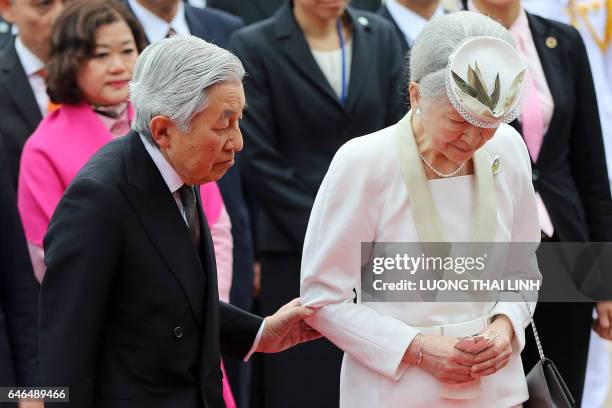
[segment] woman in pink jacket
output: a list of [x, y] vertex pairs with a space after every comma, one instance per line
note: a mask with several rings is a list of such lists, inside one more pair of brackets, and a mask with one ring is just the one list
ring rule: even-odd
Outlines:
[[[81, 168], [97, 150], [114, 138], [127, 134], [130, 128], [133, 112], [128, 99], [128, 85], [138, 54], [146, 45], [145, 38], [138, 23], [124, 5], [114, 0], [79, 0], [71, 3], [58, 18], [52, 33], [51, 55], [46, 70], [47, 89], [54, 106], [25, 144], [22, 154], [18, 190], [18, 205], [36, 277], [41, 282], [45, 272], [43, 239], [52, 215], [63, 193]], [[214, 182], [201, 186], [203, 209], [210, 227], [216, 254], [220, 299], [228, 301], [232, 275], [232, 248], [231, 225], [218, 187]], [[224, 375], [224, 398], [228, 407], [235, 406], [231, 391]]]

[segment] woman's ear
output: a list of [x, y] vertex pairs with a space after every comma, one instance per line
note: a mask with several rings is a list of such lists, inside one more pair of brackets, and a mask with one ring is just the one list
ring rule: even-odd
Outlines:
[[420, 105], [420, 100], [421, 98], [419, 86], [416, 82], [412, 81], [411, 81], [409, 86], [410, 104], [411, 108], [414, 109], [418, 108]]

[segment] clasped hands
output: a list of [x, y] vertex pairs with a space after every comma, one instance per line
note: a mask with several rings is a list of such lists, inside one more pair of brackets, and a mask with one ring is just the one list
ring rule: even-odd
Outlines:
[[[468, 338], [458, 339], [454, 337], [431, 334], [419, 334], [411, 343], [405, 355], [405, 361], [426, 371], [442, 382], [453, 384], [459, 384], [469, 382], [475, 379], [493, 374], [497, 372], [507, 365], [512, 353], [512, 342], [514, 338], [514, 332], [511, 322], [506, 316], [498, 315], [493, 322], [478, 335]], [[421, 342], [418, 336], [422, 336], [422, 358], [421, 355]]]

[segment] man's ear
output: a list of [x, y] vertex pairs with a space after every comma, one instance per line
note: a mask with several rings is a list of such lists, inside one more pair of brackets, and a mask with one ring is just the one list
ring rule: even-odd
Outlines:
[[150, 129], [152, 137], [156, 144], [161, 148], [168, 148], [170, 145], [170, 135], [177, 130], [175, 125], [173, 121], [166, 116], [158, 115], [153, 117], [150, 121]]
[[3, 19], [9, 23], [14, 23], [14, 19], [13, 10], [12, 0], [0, 0], [0, 15]]

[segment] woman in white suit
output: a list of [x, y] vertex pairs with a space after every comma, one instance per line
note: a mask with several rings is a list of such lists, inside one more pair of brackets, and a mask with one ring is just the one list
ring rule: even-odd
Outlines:
[[[526, 69], [507, 31], [499, 23], [473, 12], [460, 12], [432, 19], [415, 42], [410, 59], [410, 97], [412, 109], [398, 124], [348, 142], [337, 152], [319, 191], [310, 218], [303, 253], [301, 287], [302, 303], [318, 310], [307, 322], [345, 352], [341, 374], [340, 406], [353, 408], [460, 407], [517, 407], [529, 398], [520, 355], [525, 343], [524, 331], [535, 302], [526, 303], [519, 292], [502, 301], [453, 303], [361, 302], [361, 266], [372, 258], [380, 242], [471, 242], [537, 243], [540, 235], [529, 157], [522, 138], [508, 123], [519, 115]], [[534, 251], [511, 261], [519, 265], [520, 273], [540, 278]], [[458, 339], [480, 333], [486, 344], [475, 352]], [[362, 257], [361, 243], [371, 250]]]

